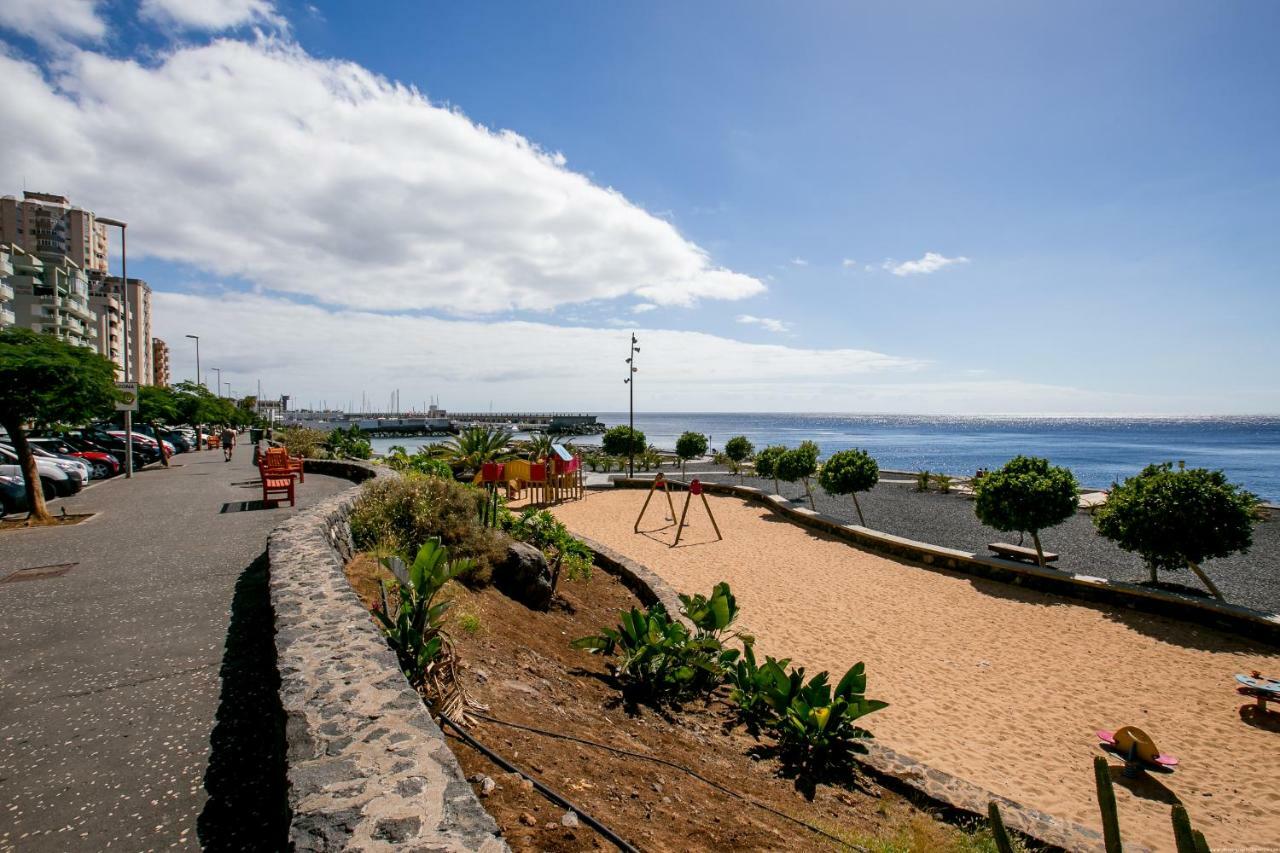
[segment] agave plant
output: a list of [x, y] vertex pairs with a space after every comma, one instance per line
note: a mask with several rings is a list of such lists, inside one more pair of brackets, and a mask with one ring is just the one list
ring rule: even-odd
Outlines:
[[437, 446], [437, 453], [451, 465], [464, 473], [475, 473], [484, 463], [504, 461], [512, 458], [511, 445], [512, 434], [508, 430], [476, 427], [465, 430], [458, 435]]
[[393, 602], [385, 580], [380, 583], [381, 607], [373, 612], [390, 646], [396, 653], [403, 671], [416, 688], [421, 688], [432, 680], [433, 669], [447, 642], [443, 629], [443, 615], [452, 602], [434, 602], [445, 583], [474, 568], [470, 559], [449, 561], [447, 548], [436, 537], [423, 544], [410, 564], [397, 555], [381, 561], [394, 574], [396, 594]]

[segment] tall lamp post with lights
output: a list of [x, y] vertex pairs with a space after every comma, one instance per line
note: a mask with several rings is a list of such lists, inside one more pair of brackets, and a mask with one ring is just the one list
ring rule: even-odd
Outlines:
[[629, 386], [629, 424], [628, 447], [628, 478], [634, 477], [634, 438], [635, 434], [634, 425], [634, 374], [638, 371], [634, 363], [635, 356], [641, 349], [636, 345], [638, 340], [633, 332], [630, 341], [629, 357], [625, 360], [628, 365], [628, 376], [623, 382]]
[[216, 395], [220, 400], [222, 397], [222, 391], [221, 368], [212, 368], [210, 369], [217, 373], [217, 382], [215, 388]]
[[199, 346], [200, 338], [198, 335], [191, 334], [187, 334], [186, 337], [195, 340], [196, 354], [196, 372], [197, 386], [201, 385], [200, 354], [200, 350]]

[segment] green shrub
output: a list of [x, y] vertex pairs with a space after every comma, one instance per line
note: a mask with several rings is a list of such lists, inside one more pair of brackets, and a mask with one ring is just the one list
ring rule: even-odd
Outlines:
[[354, 543], [363, 550], [378, 548], [401, 553], [411, 553], [436, 536], [458, 557], [474, 561], [474, 565], [461, 580], [471, 585], [482, 585], [488, 581], [492, 567], [506, 556], [506, 544], [501, 534], [482, 526], [480, 516], [486, 497], [483, 491], [447, 478], [432, 477], [409, 472], [397, 477], [378, 478], [365, 484], [351, 511], [350, 524]]
[[692, 631], [678, 620], [672, 619], [660, 602], [643, 611], [633, 608], [620, 614], [621, 620], [617, 628], [603, 628], [599, 634], [574, 640], [572, 647], [607, 656], [620, 655], [621, 661], [612, 667], [627, 691], [636, 696], [658, 701], [675, 701], [709, 693], [721, 684], [739, 654], [738, 650], [725, 648], [726, 633], [738, 616], [738, 608], [727, 584], [719, 583], [710, 596], [681, 596], [682, 610], [695, 626]]
[[285, 446], [291, 455], [309, 458], [319, 458], [322, 452], [326, 457], [325, 443], [329, 435], [320, 430], [297, 426], [291, 426], [273, 431], [274, 440]]
[[933, 475], [927, 469], [916, 473], [915, 477], [916, 481], [915, 491], [919, 492], [925, 492], [929, 491], [933, 480]]
[[511, 536], [534, 546], [543, 551], [551, 568], [553, 594], [557, 586], [562, 571], [570, 580], [589, 579], [594, 561], [594, 552], [584, 543], [572, 536], [564, 525], [548, 510], [530, 507], [525, 509], [519, 517], [514, 517], [506, 527]]
[[633, 430], [626, 426], [616, 426], [607, 430], [602, 436], [602, 448], [605, 454], [612, 456], [624, 456], [643, 453], [647, 445], [644, 433], [638, 430]]
[[1171, 570], [1189, 566], [1216, 597], [1223, 597], [1199, 566], [1208, 559], [1225, 557], [1250, 548], [1258, 497], [1227, 481], [1223, 472], [1204, 469], [1173, 469], [1172, 463], [1147, 466], [1141, 473], [1113, 486], [1106, 502], [1094, 512], [1094, 523], [1098, 531], [1123, 549], [1140, 554], [1149, 565], [1153, 583], [1159, 569]]
[[460, 629], [469, 635], [473, 636], [481, 632], [483, 627], [481, 619], [478, 615], [470, 613], [460, 613], [457, 620]]
[[812, 509], [816, 510], [809, 481], [818, 468], [819, 446], [811, 441], [804, 441], [796, 448], [786, 451], [779, 456], [775, 464], [775, 473], [776, 477], [790, 483], [798, 480], [802, 481]]
[[877, 463], [866, 451], [855, 449], [836, 452], [824, 463], [819, 474], [819, 483], [825, 491], [833, 495], [851, 494], [860, 523], [866, 525], [858, 500], [857, 494], [872, 488], [877, 484], [879, 471]]
[[758, 477], [765, 479], [774, 479], [775, 493], [779, 492], [777, 465], [780, 458], [787, 450], [783, 445], [773, 445], [766, 447], [757, 453], [755, 460], [755, 472]]
[[951, 476], [944, 474], [936, 474], [933, 479], [938, 491], [943, 494], [950, 493], [953, 481]]
[[380, 581], [381, 605], [372, 611], [390, 646], [396, 653], [403, 671], [415, 688], [421, 688], [431, 680], [432, 669], [444, 648], [446, 641], [443, 629], [443, 615], [452, 602], [435, 603], [435, 598], [448, 581], [468, 573], [474, 568], [470, 560], [449, 560], [448, 549], [442, 546], [438, 539], [431, 539], [421, 546], [409, 566], [399, 555], [381, 561], [395, 575], [395, 596], [388, 596], [388, 581]]
[[395, 445], [389, 448], [385, 460], [387, 466], [399, 471], [412, 471], [429, 476], [441, 477], [453, 479], [453, 469], [441, 459], [436, 457], [432, 452], [424, 448], [413, 454], [408, 454], [402, 446]]
[[706, 435], [690, 431], [686, 431], [678, 438], [675, 447], [676, 454], [681, 466], [681, 476], [685, 477], [685, 464], [688, 460], [705, 455], [708, 449], [708, 440]]
[[330, 432], [325, 441], [325, 448], [336, 458], [350, 458], [366, 460], [372, 456], [372, 448], [370, 443], [359, 426], [353, 424], [348, 429], [336, 428]]
[[790, 762], [810, 773], [821, 774], [847, 765], [853, 753], [866, 753], [866, 748], [860, 741], [873, 737], [870, 732], [855, 723], [860, 718], [888, 706], [886, 702], [865, 698], [865, 665], [860, 661], [849, 669], [833, 691], [828, 682], [828, 672], [821, 672], [806, 683], [792, 689], [803, 677], [803, 669], [799, 670], [800, 678], [788, 681], [789, 700], [775, 728], [784, 757]]
[[1066, 468], [1053, 466], [1044, 458], [1017, 456], [1001, 468], [986, 475], [975, 487], [975, 512], [981, 522], [1000, 531], [1024, 531], [1032, 534], [1040, 567], [1045, 565], [1039, 531], [1061, 523], [1074, 514], [1078, 501], [1078, 487], [1074, 475]]

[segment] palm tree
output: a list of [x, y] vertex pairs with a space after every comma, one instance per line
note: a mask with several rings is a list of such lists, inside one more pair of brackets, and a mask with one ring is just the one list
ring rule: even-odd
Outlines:
[[557, 437], [543, 433], [531, 437], [526, 448], [529, 461], [534, 462], [549, 457], [552, 452], [552, 445], [556, 443]]
[[464, 473], [472, 473], [478, 471], [484, 463], [502, 461], [512, 458], [511, 445], [512, 434], [508, 430], [477, 427], [465, 430], [458, 435], [437, 446], [437, 453], [454, 468]]

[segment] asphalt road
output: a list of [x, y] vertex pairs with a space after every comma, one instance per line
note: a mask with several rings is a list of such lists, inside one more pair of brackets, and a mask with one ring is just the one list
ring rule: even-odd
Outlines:
[[[85, 523], [63, 527], [0, 532], [0, 851], [71, 851], [251, 848], [253, 814], [228, 806], [227, 789], [253, 792], [253, 786], [227, 779], [227, 750], [245, 752], [230, 762], [247, 765], [273, 760], [263, 737], [250, 747], [258, 722], [243, 714], [269, 714], [274, 692], [261, 688], [275, 674], [271, 666], [248, 678], [238, 667], [246, 632], [255, 635], [255, 650], [273, 655], [264, 552], [269, 530], [297, 510], [286, 507], [222, 511], [262, 497], [248, 447], [243, 445], [229, 464], [218, 450], [178, 455], [170, 469], [150, 468], [132, 478], [104, 481], [52, 507], [97, 514]], [[299, 509], [351, 486], [347, 481], [311, 474], [299, 489]], [[15, 570], [74, 563], [65, 574], [14, 581]]]

